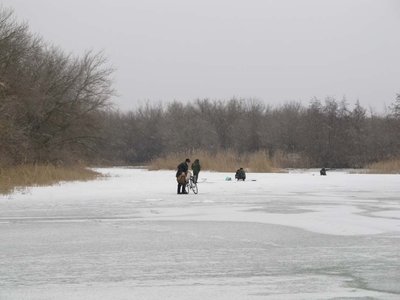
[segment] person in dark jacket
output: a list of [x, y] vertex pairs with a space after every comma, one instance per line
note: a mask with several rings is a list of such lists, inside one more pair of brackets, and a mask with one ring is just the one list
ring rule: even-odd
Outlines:
[[177, 171], [176, 176], [178, 184], [177, 190], [177, 194], [187, 194], [186, 187], [186, 178], [189, 166], [187, 165], [190, 163], [190, 159], [188, 157], [184, 162], [180, 163], [177, 167]]
[[194, 159], [196, 160], [192, 163], [191, 168], [193, 171], [194, 182], [197, 183], [199, 173], [201, 169], [201, 165], [200, 164], [199, 159]]
[[241, 180], [245, 181], [246, 177], [246, 176], [245, 172], [243, 168], [239, 168], [236, 172], [235, 177], [235, 179], [239, 180], [237, 181]]
[[324, 168], [323, 167], [320, 171], [320, 175], [323, 176], [327, 175], [326, 174], [326, 169]]

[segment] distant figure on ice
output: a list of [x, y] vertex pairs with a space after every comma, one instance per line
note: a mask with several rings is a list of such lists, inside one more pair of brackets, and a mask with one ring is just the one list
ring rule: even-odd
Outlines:
[[192, 163], [191, 168], [193, 171], [194, 183], [197, 183], [199, 173], [201, 169], [201, 165], [200, 164], [199, 159], [194, 159], [196, 160]]
[[177, 189], [177, 194], [188, 194], [186, 190], [186, 177], [188, 173], [188, 168], [189, 168], [188, 164], [190, 163], [190, 159], [188, 157], [184, 162], [180, 163], [177, 167], [177, 171], [176, 176], [178, 184]]
[[323, 167], [320, 171], [320, 175], [324, 176], [328, 174], [326, 174], [326, 169]]
[[236, 179], [239, 181], [240, 180], [241, 180], [245, 181], [246, 177], [246, 175], [244, 170], [242, 167], [240, 168], [236, 171], [235, 178]]

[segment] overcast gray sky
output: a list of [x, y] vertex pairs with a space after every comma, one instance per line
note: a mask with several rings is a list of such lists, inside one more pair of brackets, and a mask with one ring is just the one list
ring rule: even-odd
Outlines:
[[394, 101], [396, 93], [400, 93], [400, 0], [158, 0], [0, 0], [3, 6], [13, 8], [19, 20], [28, 22], [32, 31], [39, 34], [46, 40], [69, 52], [81, 55], [86, 49], [102, 50], [115, 68], [115, 86], [120, 96], [113, 101], [123, 110], [132, 109], [144, 101], [163, 102], [175, 100], [190, 101], [199, 98], [221, 99], [240, 98], [255, 98], [275, 106], [291, 100], [308, 103], [312, 97], [324, 98], [330, 95], [340, 100], [345, 96], [351, 105], [359, 98], [361, 104], [379, 111]]

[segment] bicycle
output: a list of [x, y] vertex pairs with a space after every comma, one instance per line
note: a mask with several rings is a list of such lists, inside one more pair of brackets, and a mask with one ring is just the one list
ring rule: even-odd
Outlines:
[[190, 190], [192, 190], [194, 194], [197, 194], [198, 193], [198, 189], [197, 184], [194, 179], [194, 176], [191, 175], [189, 178], [189, 180], [186, 184], [186, 189], [189, 194]]

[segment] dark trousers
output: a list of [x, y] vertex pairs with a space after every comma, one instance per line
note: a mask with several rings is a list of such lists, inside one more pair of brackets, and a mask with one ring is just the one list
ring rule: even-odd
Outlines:
[[198, 179], [198, 177], [199, 173], [194, 173], [193, 176], [194, 183], [197, 183]]
[[177, 193], [179, 194], [184, 193], [186, 193], [186, 184], [184, 184], [178, 183]]

